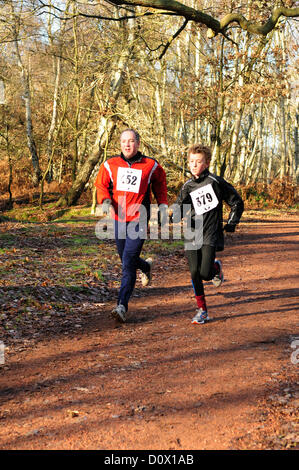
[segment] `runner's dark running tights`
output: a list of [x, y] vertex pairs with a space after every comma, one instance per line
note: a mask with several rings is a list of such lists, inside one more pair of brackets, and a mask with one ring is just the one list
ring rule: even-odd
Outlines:
[[203, 282], [203, 280], [207, 281], [212, 279], [219, 271], [214, 264], [215, 258], [215, 247], [207, 245], [202, 245], [201, 249], [197, 250], [186, 250], [185, 252], [188, 262], [193, 287], [198, 306], [206, 310], [206, 306]]

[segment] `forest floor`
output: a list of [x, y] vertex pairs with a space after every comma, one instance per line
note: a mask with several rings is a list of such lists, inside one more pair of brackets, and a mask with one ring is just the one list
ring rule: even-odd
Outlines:
[[210, 282], [205, 285], [211, 321], [204, 325], [191, 325], [191, 319], [195, 310], [194, 298], [182, 245], [178, 242], [146, 241], [142, 254], [156, 258], [152, 286], [143, 289], [138, 279], [130, 305], [130, 316], [126, 324], [118, 324], [109, 315], [115, 303], [120, 277], [120, 266], [113, 242], [99, 241], [95, 236], [95, 220], [75, 220], [55, 222], [27, 223], [7, 220], [0, 224], [0, 338], [5, 344], [5, 362], [0, 367], [0, 449], [5, 450], [241, 450], [299, 449], [298, 416], [299, 392], [298, 382], [299, 342], [298, 317], [299, 212], [285, 210], [280, 212], [246, 211], [237, 233], [226, 235], [226, 249], [218, 255], [223, 262], [225, 281], [220, 288], [215, 288]]

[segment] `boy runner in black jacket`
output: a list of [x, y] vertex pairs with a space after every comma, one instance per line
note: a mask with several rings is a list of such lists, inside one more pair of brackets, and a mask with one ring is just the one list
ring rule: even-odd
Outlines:
[[[181, 208], [182, 213], [184, 205], [191, 205], [191, 227], [196, 228], [196, 217], [202, 220], [202, 242], [199, 246], [185, 245], [185, 249], [198, 308], [192, 322], [194, 324], [202, 324], [209, 320], [203, 285], [203, 281], [211, 280], [216, 287], [220, 286], [224, 280], [221, 261], [214, 258], [217, 251], [222, 251], [224, 247], [224, 240], [223, 231], [234, 232], [236, 226], [239, 222], [245, 206], [240, 196], [233, 186], [220, 177], [210, 173], [208, 169], [211, 159], [211, 152], [209, 148], [199, 144], [195, 144], [188, 149], [188, 160], [192, 177], [182, 187], [176, 202]], [[223, 228], [223, 201], [229, 205], [231, 209], [227, 223]]]

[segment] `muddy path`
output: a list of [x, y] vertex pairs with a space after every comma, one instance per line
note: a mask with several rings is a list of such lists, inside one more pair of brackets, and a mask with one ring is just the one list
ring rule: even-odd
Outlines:
[[105, 301], [75, 329], [57, 334], [48, 334], [33, 343], [25, 343], [23, 347], [11, 347], [4, 366], [0, 367], [0, 449], [64, 450], [127, 450], [294, 449], [298, 448], [298, 365], [295, 341], [299, 338], [298, 319], [299, 215], [293, 213], [264, 218], [245, 217], [237, 233], [227, 237], [226, 248], [222, 255], [225, 283], [218, 289], [206, 282], [207, 299], [211, 323], [196, 326], [191, 324], [195, 306], [186, 263], [183, 253], [177, 253], [170, 259], [157, 256], [152, 286], [142, 289], [138, 283], [130, 307], [131, 316], [126, 324], [116, 324], [109, 314], [115, 299]]

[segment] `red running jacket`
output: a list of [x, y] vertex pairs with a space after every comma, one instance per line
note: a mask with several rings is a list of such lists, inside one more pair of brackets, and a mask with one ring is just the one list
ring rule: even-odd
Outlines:
[[111, 201], [115, 211], [115, 220], [128, 221], [136, 220], [139, 215], [138, 209], [141, 204], [146, 208], [148, 219], [150, 215], [151, 193], [151, 188], [158, 204], [168, 204], [167, 199], [167, 192], [166, 175], [164, 170], [160, 164], [153, 158], [145, 156], [138, 151], [135, 156], [128, 160], [122, 155], [112, 157], [101, 165], [95, 183], [97, 190], [97, 201], [100, 205], [107, 199]]

